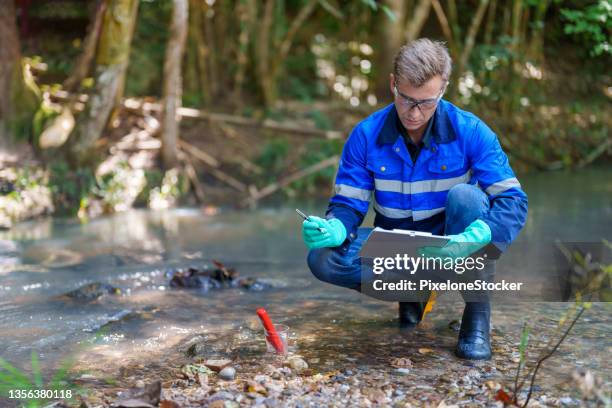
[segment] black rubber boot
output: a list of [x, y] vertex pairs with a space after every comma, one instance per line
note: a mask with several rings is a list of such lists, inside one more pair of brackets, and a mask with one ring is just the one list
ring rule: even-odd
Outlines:
[[424, 310], [426, 303], [422, 302], [399, 302], [399, 321], [400, 327], [405, 328], [411, 328], [416, 326], [422, 319]]
[[459, 358], [475, 360], [489, 360], [491, 357], [490, 332], [490, 302], [468, 302], [465, 307], [462, 319], [458, 342], [455, 353]]

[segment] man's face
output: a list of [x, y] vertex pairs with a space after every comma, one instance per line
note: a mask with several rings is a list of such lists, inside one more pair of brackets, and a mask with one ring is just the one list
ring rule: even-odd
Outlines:
[[416, 131], [424, 128], [429, 120], [434, 114], [438, 99], [442, 94], [446, 85], [446, 81], [439, 75], [432, 78], [420, 87], [414, 87], [407, 81], [397, 80], [392, 73], [390, 76], [390, 83], [391, 91], [394, 95], [394, 100], [398, 115], [404, 127], [409, 131]]

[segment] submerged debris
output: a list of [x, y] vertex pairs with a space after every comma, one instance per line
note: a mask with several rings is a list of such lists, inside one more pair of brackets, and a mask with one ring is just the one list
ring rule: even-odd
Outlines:
[[258, 291], [270, 288], [270, 284], [253, 277], [239, 277], [238, 273], [234, 268], [230, 268], [217, 261], [213, 261], [215, 269], [206, 266], [202, 268], [190, 267], [184, 269], [180, 268], [168, 270], [165, 275], [170, 278], [169, 285], [174, 288], [196, 288], [206, 292], [212, 289], [241, 288], [253, 291]]
[[121, 289], [105, 283], [95, 282], [80, 287], [63, 295], [58, 296], [57, 299], [65, 300], [66, 298], [82, 302], [92, 302], [107, 294], [115, 295], [119, 295], [122, 293]]

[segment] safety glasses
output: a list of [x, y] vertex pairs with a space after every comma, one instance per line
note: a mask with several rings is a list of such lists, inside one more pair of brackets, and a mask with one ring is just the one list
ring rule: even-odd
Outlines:
[[439, 102], [442, 98], [449, 82], [447, 80], [443, 86], [439, 93], [437, 97], [433, 98], [418, 100], [412, 98], [400, 92], [397, 88], [397, 84], [394, 84], [393, 92], [397, 102], [404, 108], [405, 108], [410, 112], [413, 108], [417, 107], [420, 112], [424, 115], [423, 110], [429, 110], [435, 107]]

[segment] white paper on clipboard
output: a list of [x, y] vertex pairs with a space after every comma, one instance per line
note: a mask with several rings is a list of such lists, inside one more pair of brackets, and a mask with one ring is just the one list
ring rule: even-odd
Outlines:
[[388, 230], [378, 227], [373, 230], [368, 239], [363, 245], [360, 252], [360, 256], [365, 258], [388, 257], [394, 257], [398, 254], [402, 255], [405, 254], [411, 257], [418, 257], [418, 249], [427, 246], [434, 246], [439, 247], [443, 246], [449, 241], [448, 237], [436, 235], [426, 232], [396, 229], [392, 230]]

